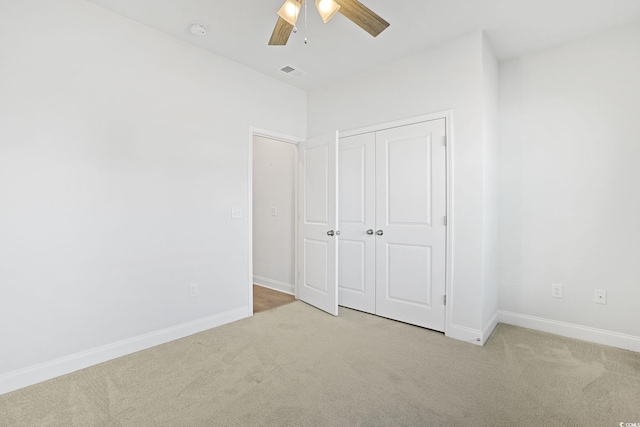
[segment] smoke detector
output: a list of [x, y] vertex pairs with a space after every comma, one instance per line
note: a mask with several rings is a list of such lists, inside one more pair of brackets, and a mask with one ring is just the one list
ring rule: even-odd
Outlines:
[[206, 35], [207, 31], [207, 29], [205, 25], [200, 23], [192, 23], [189, 28], [189, 29], [191, 33], [192, 34], [196, 36], [202, 36]]
[[290, 65], [287, 65], [279, 70], [293, 78], [298, 78], [306, 74], [305, 72]]

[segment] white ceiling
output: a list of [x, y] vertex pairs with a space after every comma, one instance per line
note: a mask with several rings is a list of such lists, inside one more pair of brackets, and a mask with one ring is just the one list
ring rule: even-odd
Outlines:
[[[335, 80], [402, 57], [475, 30], [484, 30], [498, 58], [503, 60], [548, 47], [573, 39], [640, 19], [640, 0], [360, 0], [392, 25], [375, 39], [340, 14], [327, 24], [322, 23], [312, 0], [308, 0], [308, 16], [306, 29], [302, 13], [298, 22], [299, 33], [292, 35], [286, 47], [267, 46], [282, 0], [88, 0], [136, 21], [240, 63], [302, 89], [318, 88]], [[210, 30], [204, 38], [190, 35], [188, 28], [192, 22], [202, 22]], [[307, 72], [303, 77], [295, 79], [279, 71], [286, 64]], [[305, 32], [309, 43], [304, 45]]]

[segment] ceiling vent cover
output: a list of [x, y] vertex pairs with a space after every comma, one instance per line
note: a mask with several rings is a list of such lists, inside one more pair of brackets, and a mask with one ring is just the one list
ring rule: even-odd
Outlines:
[[293, 66], [287, 65], [280, 69], [282, 72], [294, 78], [298, 78], [306, 74], [305, 72], [299, 69], [294, 68]]

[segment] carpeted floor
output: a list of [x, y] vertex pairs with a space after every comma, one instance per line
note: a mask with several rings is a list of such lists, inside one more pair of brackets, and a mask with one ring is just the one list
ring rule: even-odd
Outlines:
[[0, 396], [0, 426], [466, 426], [618, 426], [622, 423], [640, 423], [640, 354], [500, 324], [484, 348], [446, 338], [442, 334], [342, 308], [337, 319], [298, 301], [244, 320]]

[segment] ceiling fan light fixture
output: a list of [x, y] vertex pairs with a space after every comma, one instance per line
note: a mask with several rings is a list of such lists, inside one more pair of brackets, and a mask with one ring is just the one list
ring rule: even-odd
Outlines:
[[290, 24], [295, 26], [301, 7], [301, 1], [297, 0], [286, 0], [283, 5], [277, 13], [280, 17]]
[[315, 0], [315, 4], [318, 11], [322, 19], [325, 24], [331, 20], [336, 14], [339, 10], [341, 6], [337, 4], [334, 0]]
[[[361, 28], [375, 38], [390, 25], [388, 22], [364, 5], [358, 0], [315, 0], [316, 7], [324, 22], [327, 23], [338, 11], [345, 17]], [[279, 17], [277, 21], [268, 44], [271, 46], [282, 46], [286, 45], [290, 35], [297, 30], [295, 25], [302, 6], [305, 5], [305, 24], [307, 20], [307, 3], [303, 0], [286, 0], [278, 12]], [[308, 42], [305, 36], [305, 44]]]

